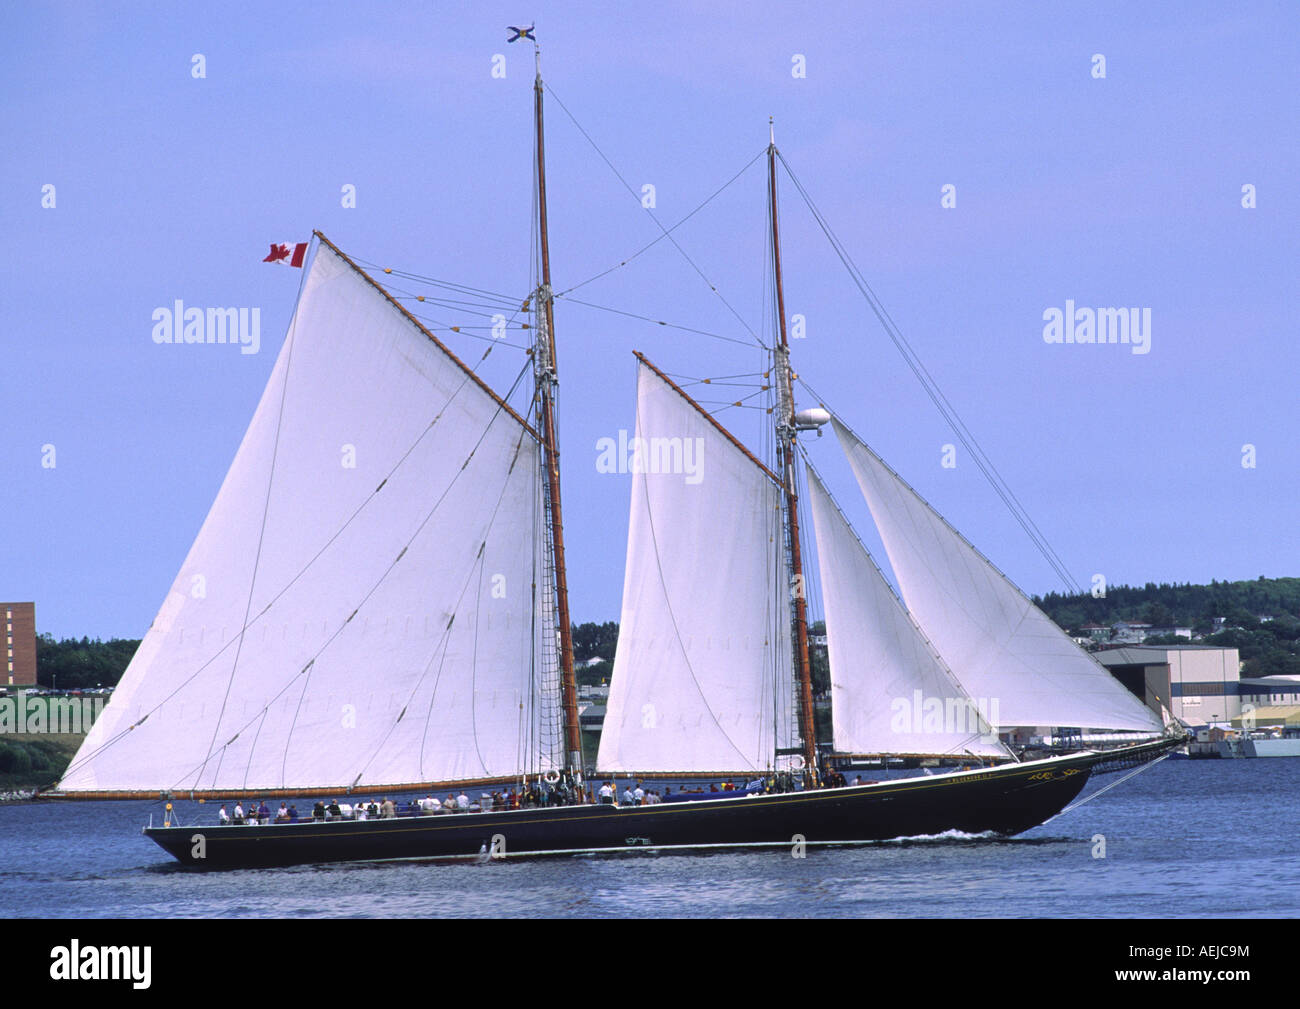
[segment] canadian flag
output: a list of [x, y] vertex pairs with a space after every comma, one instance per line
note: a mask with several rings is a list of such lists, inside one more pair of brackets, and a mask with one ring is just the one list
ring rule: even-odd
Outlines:
[[270, 252], [263, 262], [280, 263], [300, 268], [303, 266], [306, 252], [309, 243], [271, 243]]

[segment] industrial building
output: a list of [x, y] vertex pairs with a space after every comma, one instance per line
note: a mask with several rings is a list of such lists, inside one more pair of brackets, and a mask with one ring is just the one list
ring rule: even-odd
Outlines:
[[1144, 695], [1147, 703], [1157, 710], [1163, 704], [1177, 718], [1191, 725], [1226, 723], [1240, 716], [1243, 700], [1238, 649], [1193, 645], [1133, 645], [1099, 651], [1094, 656], [1133, 691]]

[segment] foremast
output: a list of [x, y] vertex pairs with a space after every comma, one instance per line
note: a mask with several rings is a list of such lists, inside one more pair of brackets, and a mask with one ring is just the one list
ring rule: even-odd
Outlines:
[[543, 84], [540, 69], [540, 48], [536, 51], [535, 112], [538, 230], [541, 282], [534, 294], [538, 322], [533, 350], [535, 383], [544, 458], [545, 501], [554, 575], [555, 610], [558, 623], [562, 705], [564, 725], [565, 769], [571, 773], [581, 775], [582, 756], [567, 586], [560, 486], [559, 455], [555, 416], [558, 387], [554, 333], [553, 298], [550, 274], [545, 168], [543, 102]]
[[776, 184], [776, 149], [770, 124], [770, 142], [767, 150], [772, 261], [779, 341], [774, 351], [775, 386], [777, 395], [776, 426], [778, 462], [783, 491], [788, 564], [791, 589], [794, 599], [794, 647], [802, 754], [806, 770], [815, 784], [818, 775], [815, 726], [809, 658], [805, 581], [802, 562], [795, 469], [795, 451], [796, 427], [782, 278]]

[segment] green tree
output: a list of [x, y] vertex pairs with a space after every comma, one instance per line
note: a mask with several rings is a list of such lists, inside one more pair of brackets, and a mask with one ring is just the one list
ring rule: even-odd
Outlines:
[[57, 641], [47, 633], [37, 637], [37, 683], [43, 687], [56, 687], [60, 689], [79, 689], [100, 686], [111, 687], [117, 684], [139, 645], [140, 640], [112, 639], [106, 642], [98, 640], [69, 638]]
[[596, 657], [612, 660], [616, 649], [619, 629], [617, 622], [610, 621], [598, 624], [590, 622], [572, 625], [572, 636], [575, 661], [581, 662]]

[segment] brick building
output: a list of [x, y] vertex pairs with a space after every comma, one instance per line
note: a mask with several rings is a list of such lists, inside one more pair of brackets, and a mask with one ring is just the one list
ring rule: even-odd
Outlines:
[[4, 651], [0, 668], [0, 686], [13, 687], [35, 686], [37, 682], [36, 651], [35, 609], [34, 602], [0, 602], [0, 617], [3, 617]]

